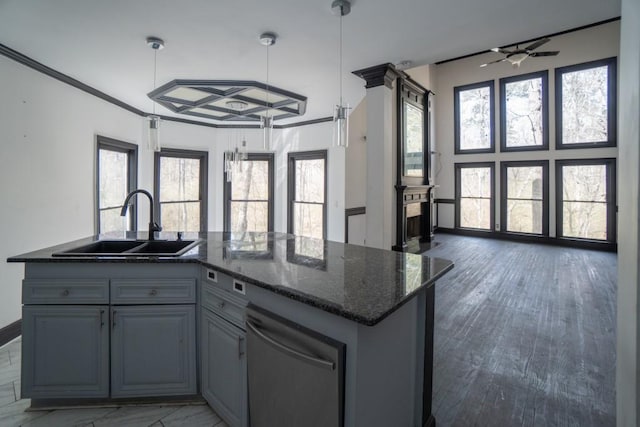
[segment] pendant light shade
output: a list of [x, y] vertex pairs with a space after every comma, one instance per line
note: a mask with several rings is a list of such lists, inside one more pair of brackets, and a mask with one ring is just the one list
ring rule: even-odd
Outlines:
[[268, 32], [261, 34], [259, 40], [262, 45], [266, 46], [266, 107], [265, 114], [261, 119], [261, 128], [263, 131], [263, 150], [271, 150], [273, 126], [273, 119], [270, 115], [271, 106], [269, 100], [270, 87], [269, 84], [269, 47], [275, 44], [277, 36], [273, 33]]
[[[155, 106], [155, 102], [153, 102], [153, 114], [147, 117], [149, 121], [148, 140], [148, 147], [150, 150], [157, 151], [161, 150], [159, 129], [160, 127], [160, 117], [156, 115]], [[157, 51], [164, 48], [164, 41], [156, 37], [148, 37], [146, 41], [148, 46], [154, 50], [154, 69], [153, 88], [156, 89], [157, 65]]]
[[160, 121], [160, 117], [154, 115], [148, 116], [149, 123], [148, 146], [149, 149], [153, 151], [160, 151], [161, 147], [160, 146], [160, 137], [159, 133]]
[[331, 5], [332, 12], [340, 17], [339, 40], [339, 68], [338, 72], [339, 86], [339, 103], [335, 107], [333, 119], [334, 124], [333, 133], [333, 145], [346, 148], [348, 145], [348, 114], [349, 106], [343, 102], [342, 83], [342, 66], [343, 56], [342, 52], [343, 44], [343, 34], [342, 17], [350, 13], [351, 5], [348, 0], [334, 0]]

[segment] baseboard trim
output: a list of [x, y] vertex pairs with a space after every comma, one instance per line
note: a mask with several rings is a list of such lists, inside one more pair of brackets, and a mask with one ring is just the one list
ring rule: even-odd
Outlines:
[[22, 320], [20, 319], [6, 326], [0, 330], [0, 347], [11, 341], [17, 337], [21, 335], [21, 328]]
[[467, 236], [488, 238], [518, 242], [547, 244], [549, 245], [569, 247], [581, 249], [588, 249], [605, 251], [610, 252], [617, 252], [617, 243], [609, 242], [588, 241], [577, 239], [559, 238], [544, 236], [525, 235], [492, 231], [485, 231], [450, 228], [437, 227], [434, 231], [438, 233], [450, 234]]

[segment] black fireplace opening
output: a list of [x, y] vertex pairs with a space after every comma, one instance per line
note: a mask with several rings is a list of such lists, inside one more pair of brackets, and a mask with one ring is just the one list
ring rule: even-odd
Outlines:
[[421, 222], [422, 211], [421, 207], [422, 203], [412, 203], [406, 205], [406, 236], [407, 240], [422, 237], [422, 220]]

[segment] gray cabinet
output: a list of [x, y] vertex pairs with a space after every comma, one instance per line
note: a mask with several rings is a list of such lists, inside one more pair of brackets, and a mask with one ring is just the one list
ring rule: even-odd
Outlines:
[[243, 427], [247, 425], [247, 414], [246, 405], [247, 388], [245, 344], [245, 332], [208, 310], [202, 309], [201, 338], [200, 344], [202, 360], [202, 395], [216, 412], [232, 427]]
[[147, 305], [145, 306], [113, 306], [111, 311], [112, 329], [111, 352], [111, 397], [118, 397], [180, 395], [197, 393], [195, 343], [195, 305]]
[[22, 338], [22, 396], [33, 398], [101, 398], [109, 396], [109, 345], [108, 306], [25, 305], [23, 309]]
[[210, 405], [226, 422], [231, 427], [246, 427], [248, 423], [247, 396], [247, 375], [245, 329], [245, 316], [247, 301], [244, 297], [245, 284], [221, 273], [205, 269], [200, 293], [201, 311], [200, 335], [201, 377], [202, 395]]
[[[194, 395], [198, 393], [196, 351], [196, 278], [179, 276], [173, 268], [161, 279], [153, 279], [147, 266], [102, 267], [76, 274], [65, 269], [57, 271], [56, 266], [30, 266], [28, 272], [32, 275], [23, 281], [23, 319], [22, 396], [35, 399], [148, 397], [153, 396]], [[162, 266], [152, 266], [156, 275], [158, 270]], [[83, 268], [74, 265], [73, 270]]]

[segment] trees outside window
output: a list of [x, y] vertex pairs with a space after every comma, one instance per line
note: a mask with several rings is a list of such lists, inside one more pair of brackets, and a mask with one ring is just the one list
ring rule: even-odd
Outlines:
[[231, 174], [231, 180], [225, 180], [225, 188], [224, 197], [225, 201], [224, 222], [225, 231], [243, 233], [248, 231], [263, 232], [273, 231], [273, 187], [274, 183], [273, 173], [274, 155], [270, 153], [249, 153], [247, 160], [237, 162]]
[[491, 231], [494, 220], [494, 163], [459, 163], [455, 164], [456, 174], [456, 196], [455, 200], [456, 204], [456, 227], [461, 228], [467, 228]]
[[548, 149], [548, 92], [547, 87], [548, 71], [544, 71], [500, 79], [501, 107], [501, 151], [515, 151]]
[[556, 69], [556, 134], [557, 148], [586, 148], [616, 145], [616, 57], [603, 60], [590, 62]]
[[568, 160], [556, 161], [557, 233], [558, 237], [594, 240], [615, 241], [615, 159], [593, 159], [589, 160]]
[[508, 232], [544, 235], [548, 235], [548, 161], [520, 161], [516, 162], [501, 162], [501, 190], [502, 194], [501, 207], [502, 214], [501, 219], [501, 230]]
[[491, 152], [495, 152], [494, 139], [494, 81], [489, 81], [454, 88], [455, 145], [455, 154]]
[[208, 156], [206, 152], [186, 150], [164, 149], [155, 154], [155, 198], [158, 215], [163, 231], [176, 231], [190, 232], [207, 231], [207, 212], [206, 193]]
[[326, 239], [326, 214], [327, 150], [320, 151], [289, 153], [288, 158], [288, 197], [289, 201], [288, 232], [300, 236]]
[[134, 209], [129, 209], [125, 217], [120, 216], [120, 212], [127, 194], [136, 188], [137, 182], [137, 146], [124, 142], [97, 135], [96, 186], [97, 195], [96, 200], [96, 229], [98, 234], [114, 232], [136, 231], [136, 217]]

